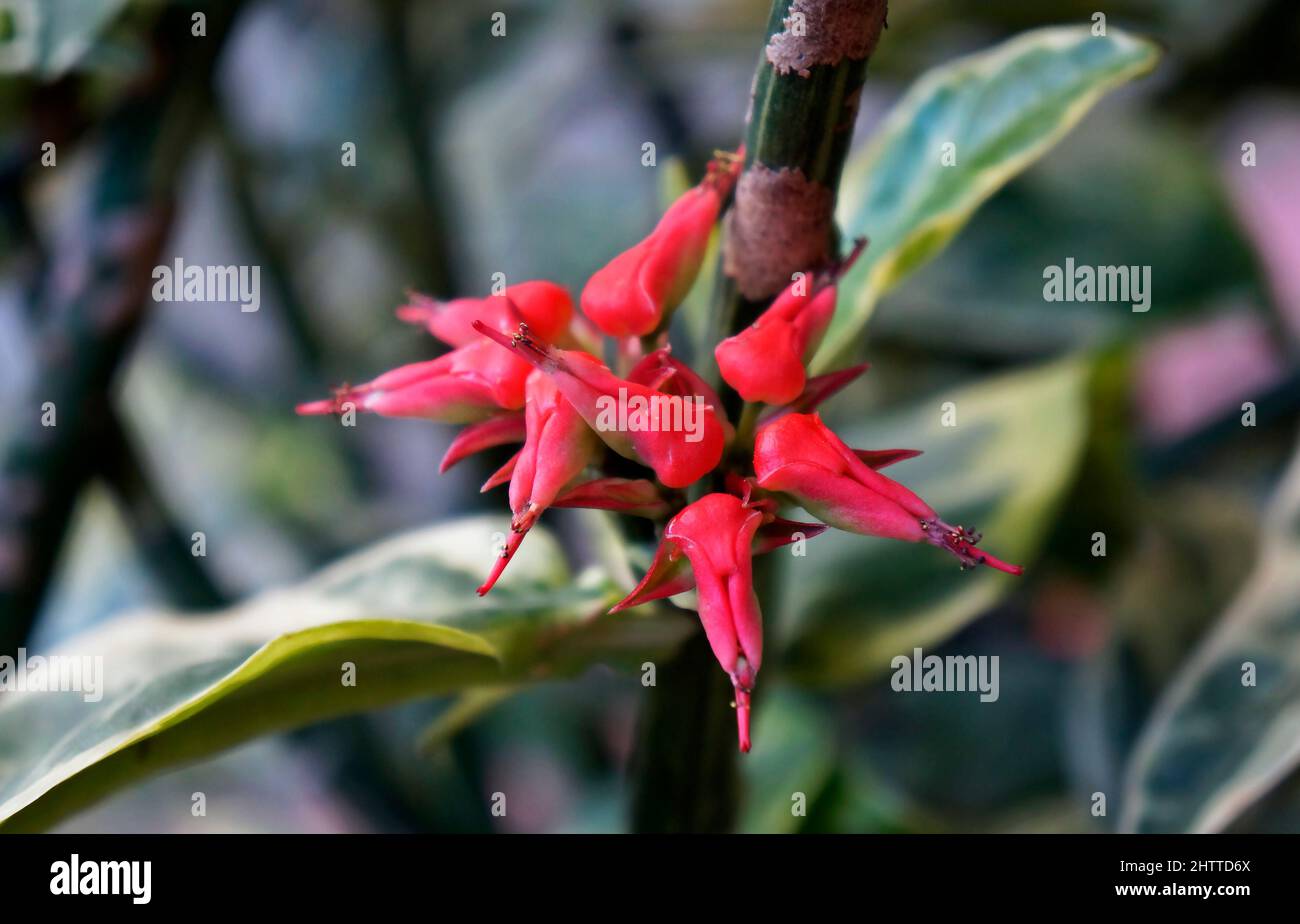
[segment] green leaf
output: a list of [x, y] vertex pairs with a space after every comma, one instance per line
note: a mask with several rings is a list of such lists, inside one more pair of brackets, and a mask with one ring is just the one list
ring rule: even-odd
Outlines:
[[[658, 613], [602, 615], [620, 591], [593, 572], [573, 580], [553, 539], [535, 528], [493, 592], [481, 600], [475, 596], [497, 534], [509, 528], [503, 519], [485, 517], [453, 522], [395, 538], [334, 565], [298, 587], [269, 592], [224, 612], [204, 616], [146, 613], [116, 619], [66, 643], [54, 654], [102, 658], [102, 698], [95, 702], [76, 692], [9, 692], [0, 699], [0, 829], [39, 830], [131, 781], [178, 763], [199, 759], [258, 735], [418, 697], [574, 674], [593, 662], [666, 653], [690, 630], [689, 622]], [[347, 663], [355, 667], [355, 685], [343, 683]]]
[[834, 722], [829, 704], [777, 683], [765, 687], [756, 717], [754, 751], [739, 762], [744, 781], [744, 802], [737, 829], [744, 833], [778, 834], [801, 833], [863, 833], [928, 830], [934, 827], [877, 777], [859, 752], [847, 747]]
[[803, 696], [779, 686], [766, 693], [756, 717], [755, 740], [763, 744], [740, 763], [745, 780], [745, 801], [738, 829], [745, 833], [793, 833], [799, 830], [810, 808], [830, 782], [837, 757], [833, 727], [825, 711]]
[[[1153, 325], [1181, 322], [1193, 314], [1220, 311], [1228, 295], [1258, 289], [1256, 260], [1225, 197], [1216, 164], [1199, 150], [1194, 129], [1151, 120], [1147, 108], [1129, 107], [1125, 112], [1094, 119], [1039, 162], [1028, 178], [982, 205], [977, 228], [952, 240], [943, 255], [890, 296], [889, 309], [870, 319], [870, 336], [922, 349], [1008, 359], [1057, 355], [1088, 343], [1108, 343], [1127, 335], [1151, 335]], [[1072, 254], [1092, 265], [1150, 266], [1151, 278], [1160, 281], [1157, 317], [1107, 302], [1046, 302], [1043, 297], [1042, 269]], [[1255, 300], [1261, 308], [1268, 302], [1263, 294]]]
[[[1093, 36], [1088, 27], [1060, 27], [1027, 32], [995, 48], [937, 68], [921, 78], [892, 111], [866, 148], [847, 163], [840, 190], [838, 219], [846, 237], [868, 236], [871, 244], [841, 284], [838, 311], [812, 364], [814, 371], [825, 372], [859, 335], [880, 297], [944, 247], [984, 201], [1058, 142], [1105, 93], [1154, 67], [1159, 53], [1154, 43], [1111, 29], [1106, 36]], [[955, 144], [956, 165], [944, 166], [940, 158], [943, 144]]]
[[515, 685], [485, 686], [469, 690], [461, 694], [421, 733], [417, 742], [417, 748], [422, 754], [431, 755], [453, 738], [520, 691], [522, 687]]
[[[1268, 510], [1259, 559], [1254, 571], [1217, 625], [1159, 700], [1137, 744], [1128, 769], [1120, 826], [1123, 831], [1151, 832], [1166, 831], [1215, 832], [1224, 829], [1300, 765], [1300, 458], [1298, 454]], [[1247, 665], [1254, 666], [1254, 685], [1245, 684]]]
[[[1046, 536], [1062, 497], [1073, 478], [1086, 438], [1088, 362], [1073, 358], [942, 392], [902, 412], [838, 431], [854, 448], [922, 447], [924, 455], [889, 468], [887, 474], [918, 493], [948, 522], [981, 529], [984, 546], [1003, 560], [1028, 565]], [[864, 681], [888, 666], [890, 658], [943, 640], [1019, 586], [1020, 579], [984, 567], [964, 573], [949, 555], [933, 547], [830, 531], [806, 543], [806, 557], [783, 556], [785, 598], [779, 612], [794, 614], [793, 624], [786, 627], [788, 668], [800, 679], [811, 684], [838, 684]], [[945, 428], [941, 419], [946, 401], [953, 403], [957, 425]]]
[[107, 27], [126, 4], [126, 0], [19, 0], [4, 5], [0, 12], [0, 73], [31, 72], [45, 79], [54, 79], [76, 65], [93, 46], [101, 31]]

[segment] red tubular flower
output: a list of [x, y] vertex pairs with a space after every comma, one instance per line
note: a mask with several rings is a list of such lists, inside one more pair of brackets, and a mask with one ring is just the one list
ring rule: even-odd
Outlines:
[[446, 423], [465, 423], [483, 420], [503, 410], [516, 410], [524, 404], [524, 385], [530, 371], [528, 365], [480, 340], [458, 348], [438, 359], [402, 366], [359, 386], [342, 386], [332, 398], [298, 405], [298, 414], [340, 414], [352, 407], [386, 416], [423, 418]]
[[[954, 554], [965, 568], [983, 564], [1013, 574], [1022, 574], [1022, 567], [1007, 564], [975, 547], [980, 534], [946, 524], [921, 498], [900, 484], [877, 472], [869, 461], [843, 443], [815, 414], [788, 414], [762, 427], [755, 442], [754, 465], [758, 485], [764, 489], [784, 493], [828, 524], [851, 532], [910, 541], [927, 541]], [[890, 450], [881, 456], [865, 455], [879, 467], [899, 460], [906, 450]]]
[[687, 365], [671, 355], [671, 346], [666, 346], [645, 355], [628, 374], [628, 381], [643, 385], [655, 391], [685, 399], [701, 398], [712, 411], [722, 428], [725, 440], [730, 440], [734, 430], [727, 418], [723, 405], [716, 392], [706, 381]]
[[[1023, 571], [981, 551], [979, 533], [948, 525], [920, 497], [879, 470], [919, 454], [909, 449], [854, 450], [824, 426], [814, 409], [867, 370], [865, 365], [811, 378], [805, 368], [834, 318], [837, 282], [866, 246], [861, 239], [843, 261], [822, 263], [780, 294], [750, 326], [716, 345], [714, 354], [723, 379], [747, 403], [742, 440], [713, 387], [670, 352], [667, 332], [671, 316], [697, 278], [713, 228], [742, 168], [741, 153], [718, 155], [702, 182], [672, 203], [650, 235], [596, 272], [581, 292], [582, 315], [562, 286], [542, 280], [519, 283], [498, 296], [441, 301], [413, 292], [397, 317], [421, 325], [453, 349], [440, 359], [404, 366], [357, 387], [344, 386], [330, 399], [299, 405], [299, 414], [344, 413], [350, 409], [469, 425], [451, 442], [440, 464], [441, 472], [483, 449], [522, 442], [522, 447], [486, 481], [482, 492], [509, 483], [510, 531], [478, 593], [489, 593], [539, 518], [550, 507], [595, 508], [646, 517], [665, 527], [648, 572], [611, 613], [696, 589], [700, 621], [713, 654], [733, 684], [739, 749], [750, 751], [751, 700], [763, 650], [762, 616], [753, 585], [752, 557], [816, 536], [831, 526], [863, 534], [933, 544], [956, 556], [963, 569], [981, 564], [1016, 575]], [[786, 500], [796, 501], [824, 522], [804, 524], [777, 516]], [[686, 505], [686, 489], [706, 476], [718, 490]], [[599, 360], [607, 351], [616, 352], [621, 378]], [[742, 455], [755, 428], [752, 476]], [[653, 470], [647, 472], [617, 460], [606, 449]]]
[[[675, 593], [689, 588], [690, 582], [684, 579], [681, 556], [688, 560], [699, 595], [699, 615], [714, 655], [730, 678], [735, 690], [740, 751], [750, 751], [750, 700], [762, 655], [762, 622], [758, 602], [752, 586], [751, 547], [765, 515], [731, 494], [713, 493], [685, 507], [669, 523], [647, 580], [657, 573]], [[626, 600], [615, 607], [613, 612], [628, 607]], [[628, 599], [633, 599], [642, 588], [638, 587]]]
[[835, 287], [826, 287], [812, 297], [794, 295], [787, 288], [751, 326], [719, 343], [715, 349], [715, 355], [721, 375], [745, 400], [779, 405], [794, 401], [803, 392], [806, 379], [805, 363], [815, 349], [835, 309]]
[[539, 370], [534, 370], [527, 380], [526, 424], [527, 434], [524, 446], [513, 463], [509, 492], [512, 514], [511, 533], [488, 578], [478, 589], [479, 596], [487, 593], [495, 583], [526, 535], [545, 509], [552, 504], [565, 486], [576, 478], [597, 456], [600, 450], [600, 441], [550, 378]]
[[[695, 579], [677, 547], [671, 544], [660, 544], [649, 569], [635, 588], [622, 600], [610, 609], [611, 614], [691, 590], [696, 586]], [[783, 519], [764, 511], [758, 503], [746, 504], [764, 514], [755, 536], [752, 555], [762, 555], [801, 539], [817, 537], [828, 528], [825, 524], [800, 522]], [[572, 506], [602, 506], [598, 504], [573, 504]], [[563, 497], [553, 506], [565, 506]]]
[[660, 328], [688, 293], [699, 272], [712, 230], [742, 164], [738, 154], [718, 158], [711, 164], [705, 180], [676, 199], [647, 238], [613, 259], [589, 279], [581, 295], [581, 309], [605, 334], [616, 337], [643, 336]]
[[441, 301], [419, 293], [409, 293], [409, 303], [398, 308], [396, 314], [400, 320], [424, 326], [433, 336], [456, 348], [480, 340], [472, 326], [474, 321], [481, 321], [498, 330], [508, 332], [516, 329], [519, 323], [525, 323], [546, 341], [555, 341], [563, 335], [573, 318], [573, 303], [568, 291], [557, 283], [538, 279], [507, 287], [502, 295]]
[[475, 329], [510, 351], [510, 355], [522, 357], [546, 373], [586, 422], [611, 449], [623, 456], [653, 468], [660, 482], [669, 487], [685, 487], [715, 468], [721, 459], [724, 441], [723, 428], [700, 395], [694, 400], [665, 394], [637, 383], [618, 378], [596, 358], [585, 353], [554, 348], [535, 338], [525, 325], [509, 337], [477, 321]]
[[835, 311], [836, 281], [855, 260], [865, 245], [865, 239], [860, 239], [849, 256], [830, 270], [797, 280], [779, 295], [768, 309], [749, 327], [719, 343], [714, 350], [722, 377], [746, 400], [779, 405], [795, 401], [805, 391], [806, 377], [805, 365], [819, 345]]

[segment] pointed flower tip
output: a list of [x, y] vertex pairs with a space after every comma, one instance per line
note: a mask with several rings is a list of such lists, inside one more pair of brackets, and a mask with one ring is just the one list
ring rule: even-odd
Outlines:
[[636, 587], [610, 610], [611, 614], [633, 608], [652, 601], [666, 598], [691, 589], [696, 586], [693, 572], [685, 555], [681, 554], [678, 544], [673, 540], [666, 538], [660, 542], [649, 568]]
[[323, 415], [335, 413], [335, 402], [331, 399], [324, 399], [300, 404], [296, 406], [295, 410], [298, 415], [306, 416], [311, 415]]
[[509, 560], [506, 556], [502, 555], [496, 561], [488, 576], [480, 586], [476, 590], [476, 594], [479, 598], [485, 596], [495, 585]]
[[922, 521], [922, 528], [926, 533], [931, 543], [947, 550], [960, 560], [963, 570], [983, 565], [1016, 576], [1023, 575], [1025, 569], [1021, 566], [1005, 562], [977, 547], [982, 535], [977, 531], [961, 526], [953, 527], [937, 519]]
[[504, 546], [499, 553], [487, 578], [476, 590], [477, 596], [482, 597], [492, 590], [519, 547], [525, 537], [527, 530], [522, 531], [512, 531], [507, 538]]
[[522, 454], [522, 450], [516, 453], [484, 482], [480, 489], [480, 493], [485, 493], [501, 485], [508, 483], [512, 478], [516, 467]]
[[751, 701], [749, 692], [737, 686], [735, 690], [735, 699], [734, 704], [736, 709], [739, 752], [748, 753], [751, 749], [750, 721], [751, 707]]
[[404, 305], [397, 308], [394, 315], [400, 320], [404, 322], [416, 325], [424, 325], [428, 320], [432, 312], [428, 307], [413, 305]]
[[848, 254], [836, 262], [832, 270], [832, 278], [837, 280], [847, 273], [859, 258], [868, 245], [868, 237], [860, 236], [853, 241], [853, 246]]
[[452, 439], [451, 443], [438, 466], [438, 472], [445, 472], [461, 460], [495, 446], [523, 442], [526, 434], [523, 415], [519, 413], [505, 413], [468, 426]]
[[853, 450], [854, 454], [864, 463], [874, 470], [879, 470], [897, 463], [920, 456], [923, 451], [908, 449], [888, 449], [884, 450]]
[[297, 405], [295, 410], [298, 415], [336, 415], [342, 412], [344, 403], [350, 401], [356, 401], [357, 397], [351, 386], [344, 384], [335, 389], [331, 398], [308, 402]]

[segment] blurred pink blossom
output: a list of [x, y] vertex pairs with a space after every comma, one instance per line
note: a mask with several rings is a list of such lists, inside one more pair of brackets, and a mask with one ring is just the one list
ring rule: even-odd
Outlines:
[[1138, 416], [1145, 435], [1161, 442], [1177, 440], [1230, 412], [1280, 379], [1286, 369], [1276, 334], [1264, 317], [1241, 310], [1168, 331], [1154, 338], [1143, 349], [1137, 366], [1136, 397]]

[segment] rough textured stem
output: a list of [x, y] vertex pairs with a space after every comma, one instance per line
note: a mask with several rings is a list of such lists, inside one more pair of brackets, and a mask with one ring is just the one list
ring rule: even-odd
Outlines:
[[[722, 268], [710, 322], [711, 343], [744, 328], [797, 271], [812, 269], [831, 258], [834, 243], [833, 208], [840, 175], [851, 136], [868, 59], [885, 24], [886, 0], [775, 0], [755, 81], [746, 140], [746, 164], [727, 218]], [[700, 632], [658, 670], [657, 684], [647, 698], [636, 758], [633, 828], [640, 831], [724, 831], [735, 823], [739, 794], [735, 721], [729, 684]], [[773, 570], [760, 558], [754, 565], [760, 599], [771, 600]], [[719, 392], [733, 420], [738, 419], [744, 402], [725, 386]], [[692, 500], [709, 488], [692, 487]], [[754, 405], [747, 415], [749, 425], [759, 409]], [[709, 375], [717, 384], [716, 368]]]
[[884, 27], [887, 0], [775, 0], [768, 26], [769, 39], [756, 72], [746, 139], [746, 162], [727, 221], [723, 268], [742, 298], [759, 303], [787, 286], [793, 273], [817, 267], [831, 258], [834, 239], [832, 208], [855, 119], [869, 56]]

